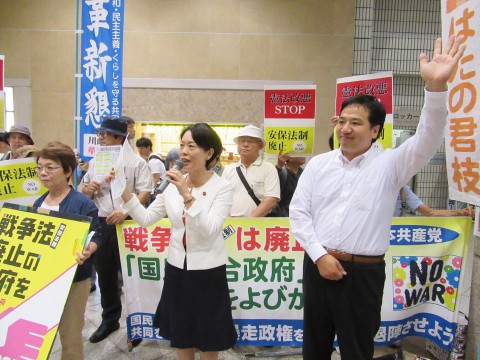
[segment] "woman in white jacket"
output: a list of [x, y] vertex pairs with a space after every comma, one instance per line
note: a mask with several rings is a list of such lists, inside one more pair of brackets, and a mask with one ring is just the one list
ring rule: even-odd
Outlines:
[[219, 351], [231, 348], [236, 342], [237, 334], [233, 324], [226, 273], [227, 254], [222, 235], [223, 225], [232, 205], [233, 191], [230, 183], [213, 172], [207, 170], [209, 165], [222, 151], [222, 143], [215, 131], [207, 123], [195, 123], [181, 132], [180, 157], [184, 164], [183, 173], [172, 167], [166, 173], [170, 185], [154, 201], [146, 210], [140, 203], [136, 196], [126, 191], [122, 194], [123, 201], [122, 210], [143, 226], [150, 226], [167, 215], [172, 225], [171, 235], [166, 266], [163, 291], [154, 319], [154, 325], [159, 328], [159, 333], [162, 337], [171, 341], [171, 346], [177, 349], [177, 359], [194, 359], [195, 349], [201, 350], [200, 359], [217, 359]]

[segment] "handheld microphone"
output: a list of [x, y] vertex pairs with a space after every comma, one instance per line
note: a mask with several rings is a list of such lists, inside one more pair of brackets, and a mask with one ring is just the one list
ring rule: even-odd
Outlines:
[[[160, 194], [162, 194], [166, 188], [170, 183], [166, 180], [168, 179], [172, 179], [168, 175], [165, 180], [160, 183], [159, 184], [156, 188], [155, 191], [155, 195]], [[179, 160], [176, 160], [172, 168], [177, 170], [181, 170], [183, 168], [184, 164], [182, 160], [181, 159], [177, 159]]]

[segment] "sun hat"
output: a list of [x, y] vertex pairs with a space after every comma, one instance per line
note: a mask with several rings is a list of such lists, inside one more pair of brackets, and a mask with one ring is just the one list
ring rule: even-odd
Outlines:
[[126, 121], [122, 120], [123, 119], [117, 117], [105, 116], [102, 122], [100, 127], [96, 129], [96, 133], [106, 132], [125, 137], [128, 135], [127, 129], [127, 125]]
[[30, 130], [27, 126], [20, 124], [16, 124], [12, 125], [9, 132], [5, 133], [5, 140], [8, 145], [10, 145], [9, 139], [12, 133], [20, 133], [26, 135], [29, 139], [31, 144], [29, 145], [34, 145], [33, 139], [32, 139]]
[[266, 143], [266, 142], [264, 138], [263, 133], [261, 129], [257, 127], [252, 125], [248, 125], [243, 128], [238, 135], [238, 136], [233, 139], [235, 143], [237, 143], [239, 137], [248, 137], [257, 138], [261, 140], [263, 144], [264, 147]]

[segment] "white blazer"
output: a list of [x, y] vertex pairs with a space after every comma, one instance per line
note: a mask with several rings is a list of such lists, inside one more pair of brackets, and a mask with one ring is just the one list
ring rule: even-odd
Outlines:
[[[228, 181], [213, 173], [212, 177], [201, 187], [192, 189], [192, 194], [196, 199], [190, 208], [185, 210], [183, 198], [174, 185], [169, 185], [163, 193], [157, 196], [153, 203], [146, 210], [141, 204], [136, 196], [126, 203], [121, 204], [122, 211], [128, 214], [142, 226], [150, 226], [167, 215], [172, 224], [171, 234], [167, 260], [170, 264], [178, 268], [183, 268], [186, 255], [188, 270], [204, 270], [227, 264], [228, 257], [222, 236], [223, 225], [230, 211], [233, 201], [233, 189]], [[186, 253], [183, 244], [183, 235], [186, 230]], [[185, 211], [185, 226], [181, 217]]]

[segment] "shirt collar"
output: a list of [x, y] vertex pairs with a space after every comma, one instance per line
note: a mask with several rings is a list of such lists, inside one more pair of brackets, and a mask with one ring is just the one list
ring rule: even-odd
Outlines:
[[[263, 158], [262, 160], [261, 156], [256, 157], [258, 158], [249, 166], [260, 166], [263, 162]], [[240, 164], [237, 166], [241, 166], [245, 167], [241, 161], [241, 159], [238, 164]]]
[[341, 147], [339, 150], [338, 154], [338, 158], [342, 166], [348, 166], [359, 167], [370, 157], [373, 152], [372, 147], [370, 147], [366, 152], [358, 156], [351, 160], [349, 160], [342, 154]]

